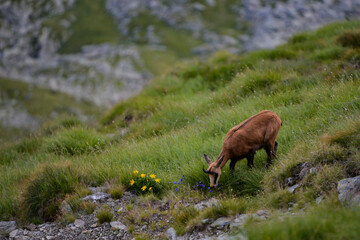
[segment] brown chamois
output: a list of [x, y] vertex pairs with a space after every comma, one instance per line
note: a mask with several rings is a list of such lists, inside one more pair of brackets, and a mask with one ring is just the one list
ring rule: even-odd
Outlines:
[[266, 167], [269, 167], [276, 155], [277, 145], [276, 139], [282, 123], [280, 117], [273, 112], [268, 110], [264, 110], [259, 113], [247, 119], [238, 125], [230, 129], [226, 136], [220, 153], [216, 161], [212, 163], [209, 157], [205, 153], [204, 155], [206, 162], [210, 165], [206, 171], [203, 166], [203, 170], [210, 178], [210, 187], [217, 186], [221, 175], [221, 170], [226, 164], [228, 160], [231, 160], [230, 165], [230, 171], [234, 170], [236, 162], [244, 158], [247, 158], [248, 167], [252, 168], [253, 164], [254, 156], [257, 150], [264, 148], [268, 156]]

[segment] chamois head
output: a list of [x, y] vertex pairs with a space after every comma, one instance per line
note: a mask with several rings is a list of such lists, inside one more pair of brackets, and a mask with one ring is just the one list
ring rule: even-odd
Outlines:
[[210, 187], [216, 187], [220, 178], [221, 174], [221, 170], [220, 165], [224, 158], [224, 155], [222, 156], [216, 161], [212, 163], [209, 157], [205, 154], [204, 155], [205, 159], [209, 166], [207, 170], [204, 169], [204, 165], [203, 167], [203, 171], [209, 176], [210, 180]]

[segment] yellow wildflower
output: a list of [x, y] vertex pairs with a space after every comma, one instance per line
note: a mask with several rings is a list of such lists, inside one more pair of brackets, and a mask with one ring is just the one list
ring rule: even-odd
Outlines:
[[149, 191], [152, 190], [152, 186], [151, 188], [150, 186]]
[[136, 170], [133, 171], [134, 174], [138, 174], [140, 172]]
[[141, 178], [145, 178], [146, 176], [146, 174], [141, 174], [141, 176], [140, 174]]
[[160, 179], [158, 177], [157, 179], [156, 177], [155, 182], [160, 183]]
[[143, 192], [144, 191], [146, 191], [144, 190], [148, 187], [146, 186], [144, 186], [141, 188]]
[[151, 178], [155, 178], [157, 176], [153, 174], [150, 175]]
[[130, 185], [132, 186], [134, 184], [134, 180], [132, 180], [134, 179], [130, 180]]

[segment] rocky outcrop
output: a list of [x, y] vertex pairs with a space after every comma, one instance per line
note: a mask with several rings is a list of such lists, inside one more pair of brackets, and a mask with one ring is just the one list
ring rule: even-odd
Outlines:
[[360, 206], [360, 176], [356, 176], [358, 177], [344, 179], [338, 182], [338, 184], [337, 188], [339, 201], [344, 204]]
[[306, 0], [272, 1], [268, 1], [263, 5], [264, 1], [256, 0], [245, 0], [239, 13], [248, 24], [249, 22], [251, 34], [242, 36], [245, 51], [264, 48], [272, 48], [283, 43], [296, 32], [316, 29], [327, 23], [335, 21], [351, 19], [358, 19], [360, 15], [360, 2], [357, 0], [341, 0], [343, 1], [329, 0], [312, 1]]

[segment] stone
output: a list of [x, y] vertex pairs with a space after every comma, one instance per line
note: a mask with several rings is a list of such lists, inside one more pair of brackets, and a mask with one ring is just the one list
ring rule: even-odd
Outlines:
[[102, 187], [90, 187], [88, 188], [92, 193], [93, 194], [101, 192], [105, 192], [108, 188], [104, 186], [100, 186]]
[[25, 228], [31, 231], [34, 231], [36, 229], [36, 225], [34, 224], [30, 224], [25, 227]]
[[166, 235], [167, 239], [172, 240], [176, 240], [177, 238], [176, 232], [174, 228], [169, 228], [168, 230], [167, 228]]
[[232, 218], [226, 217], [222, 217], [217, 219], [210, 225], [210, 228], [215, 228], [219, 230], [221, 230], [230, 225], [230, 224], [232, 220]]
[[74, 223], [75, 226], [79, 228], [80, 228], [84, 227], [85, 223], [84, 221], [80, 219], [76, 219]]
[[61, 204], [60, 207], [61, 212], [66, 214], [67, 213], [72, 213], [72, 211], [71, 207], [67, 202], [65, 199]]
[[207, 219], [203, 219], [201, 220], [202, 224], [206, 225], [211, 223], [214, 221], [212, 219], [208, 218]]
[[325, 196], [320, 196], [316, 198], [316, 204], [319, 204], [323, 201], [324, 197]]
[[56, 238], [53, 236], [46, 236], [46, 239], [48, 240], [52, 240]]
[[17, 229], [12, 231], [11, 231], [9, 235], [10, 238], [15, 238], [19, 230]]
[[13, 231], [17, 228], [16, 222], [14, 221], [4, 221], [0, 222], [0, 234], [4, 234], [2, 233], [8, 234]]
[[90, 200], [94, 202], [101, 200], [103, 200], [111, 197], [111, 195], [107, 193], [102, 192], [99, 192], [95, 193], [91, 195], [87, 196], [81, 199], [85, 201], [86, 201]]
[[290, 193], [294, 193], [296, 189], [301, 185], [298, 184], [296, 184], [292, 186], [287, 189]]
[[343, 204], [350, 205], [355, 205], [360, 206], [360, 176], [356, 176], [356, 177], [344, 179], [339, 181], [338, 184], [337, 189], [339, 201]]
[[242, 228], [246, 222], [249, 217], [249, 215], [247, 214], [242, 214], [236, 217], [235, 218], [230, 224], [230, 229], [238, 228]]
[[112, 221], [114, 222], [110, 222], [110, 224], [113, 229], [127, 231], [127, 227], [122, 223], [119, 221]]
[[195, 207], [197, 210], [201, 210], [207, 207], [217, 206], [216, 205], [220, 202], [217, 199], [213, 198], [210, 199], [206, 201], [203, 201], [195, 205]]

